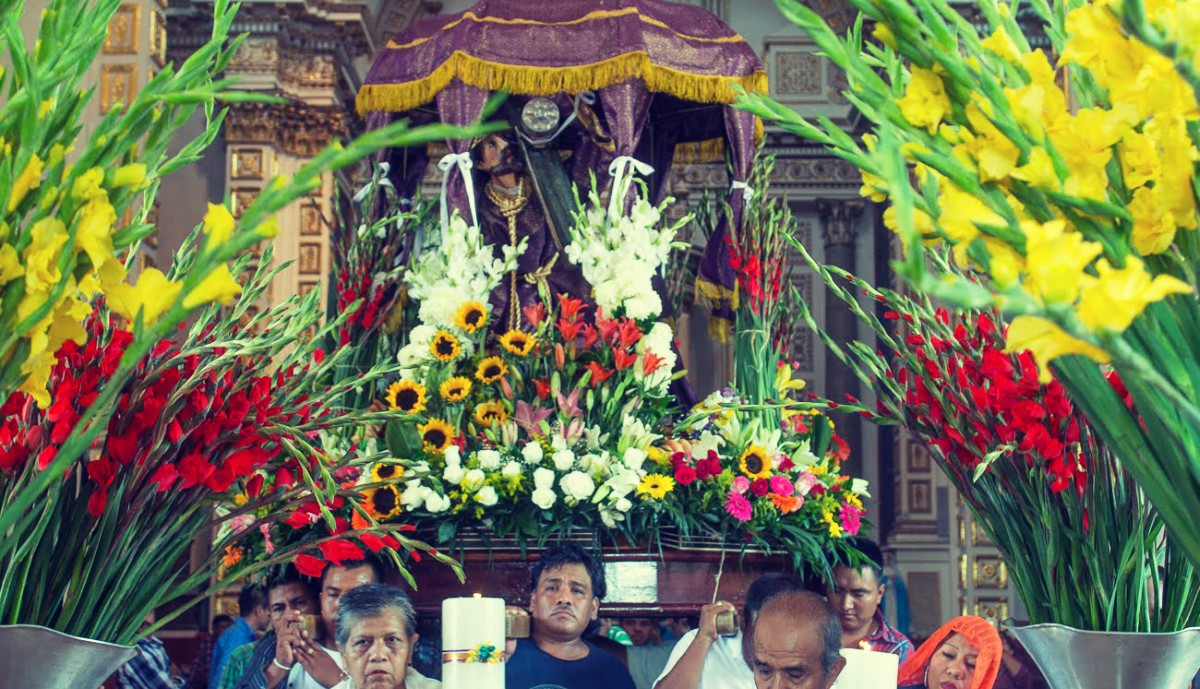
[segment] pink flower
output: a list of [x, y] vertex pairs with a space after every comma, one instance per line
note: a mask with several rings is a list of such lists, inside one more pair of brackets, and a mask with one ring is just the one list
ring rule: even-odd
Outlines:
[[230, 520], [230, 526], [234, 535], [239, 535], [242, 533], [256, 522], [256, 518], [254, 514], [243, 514], [237, 516]]
[[735, 519], [742, 522], [750, 521], [752, 515], [752, 507], [749, 501], [742, 495], [736, 492], [732, 491], [728, 494], [725, 506], [726, 512]]
[[787, 497], [792, 495], [794, 491], [793, 483], [783, 475], [776, 475], [771, 477], [770, 482], [770, 488], [771, 492]]
[[733, 481], [731, 493], [735, 493], [742, 496], [750, 487], [750, 482], [748, 478], [744, 476], [737, 476]]
[[796, 492], [803, 496], [807, 496], [810, 491], [819, 483], [819, 479], [810, 472], [805, 471], [797, 478], [795, 484]]
[[270, 536], [269, 524], [265, 523], [260, 523], [259, 529], [264, 539], [265, 551], [268, 556], [275, 552], [275, 546]]
[[861, 517], [863, 510], [847, 502], [843, 502], [840, 511], [840, 519], [843, 529], [847, 535], [853, 536], [858, 534], [861, 526]]

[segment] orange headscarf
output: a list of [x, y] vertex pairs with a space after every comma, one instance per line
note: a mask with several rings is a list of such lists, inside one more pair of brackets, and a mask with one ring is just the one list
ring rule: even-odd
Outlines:
[[979, 653], [972, 682], [970, 689], [992, 689], [1000, 667], [1003, 651], [1003, 647], [999, 634], [992, 624], [982, 618], [973, 616], [960, 616], [943, 625], [902, 664], [899, 670], [899, 686], [924, 683], [926, 670], [931, 658], [941, 644], [952, 634], [957, 632], [963, 635], [969, 644], [979, 649]]

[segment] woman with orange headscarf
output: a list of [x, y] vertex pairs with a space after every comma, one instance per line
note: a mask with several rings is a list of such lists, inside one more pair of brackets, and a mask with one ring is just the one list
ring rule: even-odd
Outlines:
[[986, 620], [973, 616], [963, 616], [954, 619], [942, 626], [903, 663], [899, 670], [899, 684], [902, 689], [992, 689], [1000, 666], [1003, 653], [1002, 642], [996, 629]]

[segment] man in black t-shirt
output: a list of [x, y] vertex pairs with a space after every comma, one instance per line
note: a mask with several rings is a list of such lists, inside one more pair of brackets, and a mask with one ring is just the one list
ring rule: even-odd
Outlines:
[[596, 559], [577, 546], [568, 545], [545, 551], [532, 571], [530, 605], [532, 638], [519, 640], [506, 665], [506, 689], [636, 689], [630, 673], [617, 658], [585, 641], [582, 636], [591, 622], [597, 619], [599, 604], [605, 593], [604, 573]]

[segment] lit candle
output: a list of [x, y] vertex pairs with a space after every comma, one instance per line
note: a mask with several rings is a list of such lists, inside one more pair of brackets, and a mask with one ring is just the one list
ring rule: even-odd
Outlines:
[[442, 607], [442, 681], [444, 689], [503, 689], [505, 685], [504, 674], [505, 646], [505, 602], [498, 598], [485, 598], [477, 592], [473, 597], [449, 598], [444, 601]]

